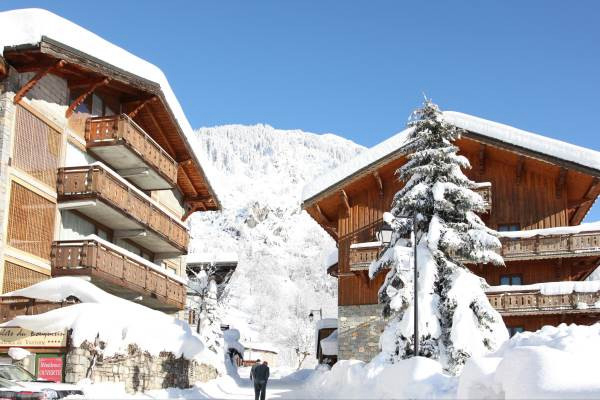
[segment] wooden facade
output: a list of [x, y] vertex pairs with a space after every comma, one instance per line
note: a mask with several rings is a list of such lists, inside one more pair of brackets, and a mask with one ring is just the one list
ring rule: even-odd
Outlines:
[[11, 140], [0, 142], [0, 155], [3, 165], [0, 175], [6, 206], [0, 208], [4, 238], [0, 252], [0, 279], [3, 293], [29, 286], [51, 276], [85, 276], [109, 292], [130, 300], [136, 299], [149, 307], [170, 312], [184, 310], [186, 294], [185, 272], [181, 256], [187, 253], [189, 235], [184, 221], [193, 211], [220, 210], [220, 204], [191, 146], [185, 131], [173, 112], [159, 84], [136, 75], [44, 36], [39, 43], [0, 48], [0, 100], [4, 109], [0, 110], [0, 132]]
[[[600, 171], [594, 171], [554, 158], [537, 155], [494, 140], [488, 140], [481, 134], [468, 132], [456, 142], [461, 154], [468, 158], [472, 168], [463, 172], [475, 182], [482, 183], [489, 206], [481, 217], [489, 227], [499, 230], [527, 230], [579, 225], [600, 192]], [[402, 150], [398, 150], [343, 179], [310, 198], [304, 200], [303, 207], [337, 242], [339, 255], [336, 273], [338, 277], [338, 305], [345, 306], [376, 304], [378, 300], [378, 291], [386, 274], [380, 274], [373, 280], [369, 279], [367, 270], [370, 262], [378, 256], [381, 249], [376, 238], [383, 213], [390, 210], [394, 195], [402, 186], [394, 172], [407, 161]], [[469, 265], [473, 272], [485, 278], [490, 285], [499, 285], [501, 276], [513, 274], [520, 275], [520, 284], [585, 279], [600, 263], [600, 231], [565, 235], [536, 236], [529, 238], [503, 239], [502, 253], [507, 266]], [[565, 307], [555, 307], [556, 314], [564, 313]], [[540, 313], [533, 309], [528, 311], [529, 318]], [[528, 327], [535, 326], [539, 328], [539, 324], [529, 323]], [[575, 307], [570, 302], [565, 308]], [[569, 318], [578, 320], [575, 314]]]

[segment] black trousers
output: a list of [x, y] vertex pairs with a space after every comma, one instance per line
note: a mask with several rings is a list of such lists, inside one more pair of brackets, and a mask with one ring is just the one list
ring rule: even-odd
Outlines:
[[265, 400], [267, 382], [260, 382], [254, 381], [255, 400], [259, 400], [259, 396], [261, 400]]

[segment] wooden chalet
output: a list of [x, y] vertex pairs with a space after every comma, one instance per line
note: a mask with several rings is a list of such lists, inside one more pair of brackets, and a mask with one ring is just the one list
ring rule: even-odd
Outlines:
[[[473, 272], [486, 279], [491, 287], [488, 294], [491, 304], [499, 311], [511, 333], [523, 330], [535, 330], [546, 324], [572, 323], [587, 324], [600, 321], [600, 293], [583, 285], [576, 286], [570, 291], [550, 294], [532, 284], [562, 281], [583, 281], [600, 265], [600, 224], [581, 224], [600, 192], [600, 153], [497, 123], [457, 112], [444, 112], [445, 120], [467, 131], [456, 143], [473, 168], [464, 172], [479, 185], [477, 189], [488, 203], [487, 211], [481, 216], [488, 226], [505, 234], [501, 241], [506, 266], [468, 265]], [[356, 358], [368, 360], [378, 352], [378, 336], [383, 328], [377, 294], [386, 274], [380, 274], [373, 281], [368, 278], [368, 266], [379, 254], [381, 246], [376, 237], [382, 223], [382, 213], [390, 209], [393, 196], [402, 187], [394, 173], [406, 160], [405, 147], [408, 129], [357, 156], [354, 160], [319, 178], [304, 188], [303, 207], [329, 234], [338, 244], [338, 264], [327, 263], [331, 274], [338, 277], [339, 331], [339, 359]]]
[[[220, 210], [220, 205], [193, 147], [193, 132], [162, 73], [154, 66], [109, 43], [80, 27], [44, 10], [20, 10], [0, 15], [0, 66], [0, 206], [2, 240], [0, 250], [0, 284], [3, 294], [51, 277], [81, 275], [111, 293], [169, 313], [183, 310], [186, 299], [185, 265], [182, 260], [188, 249], [189, 235], [185, 220], [195, 211]], [[19, 35], [19, 26], [8, 32], [12, 22], [25, 16], [30, 19], [26, 25], [43, 33], [33, 42], [29, 31]]]

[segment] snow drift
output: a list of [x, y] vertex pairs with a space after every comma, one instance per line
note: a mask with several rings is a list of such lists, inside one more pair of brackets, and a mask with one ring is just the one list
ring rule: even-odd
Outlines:
[[156, 357], [162, 352], [170, 352], [177, 356], [203, 361], [210, 356], [202, 351], [204, 347], [200, 337], [195, 334], [187, 323], [163, 313], [109, 294], [84, 279], [72, 277], [60, 277], [47, 280], [26, 288], [7, 293], [3, 296], [19, 296], [55, 302], [63, 301], [72, 296], [77, 298], [82, 302], [76, 304], [37, 315], [23, 315], [1, 325], [4, 326], [17, 326], [40, 332], [54, 332], [72, 329], [71, 338], [74, 346], [77, 347], [86, 341], [93, 344], [97, 339], [106, 345], [102, 352], [106, 357], [118, 354], [126, 354], [129, 345], [136, 345], [142, 350]]
[[288, 398], [372, 398], [387, 399], [408, 398], [415, 399], [424, 398], [439, 399], [443, 398], [476, 399], [512, 399], [535, 398], [539, 399], [584, 398], [600, 398], [600, 381], [597, 376], [600, 365], [600, 323], [591, 326], [561, 325], [557, 327], [547, 326], [536, 332], [526, 332], [518, 334], [503, 344], [498, 351], [484, 357], [472, 357], [466, 363], [461, 375], [453, 377], [443, 373], [441, 364], [433, 360], [420, 357], [401, 360], [395, 364], [388, 364], [380, 355], [368, 364], [354, 360], [338, 362], [330, 371], [318, 371], [305, 384], [301, 390], [288, 394]]

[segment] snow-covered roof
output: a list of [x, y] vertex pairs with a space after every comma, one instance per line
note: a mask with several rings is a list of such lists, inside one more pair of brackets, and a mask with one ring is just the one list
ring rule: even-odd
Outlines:
[[336, 328], [336, 330], [338, 326], [338, 322], [336, 318], [325, 318], [316, 322], [316, 330], [317, 332], [320, 330], [325, 329]]
[[267, 342], [257, 342], [251, 341], [253, 342], [242, 342], [242, 344], [246, 350], [259, 351], [267, 352], [278, 353], [279, 351], [278, 347], [271, 343]]
[[[492, 121], [458, 112], [450, 111], [445, 111], [442, 116], [449, 123], [483, 137], [510, 145], [531, 152], [562, 160], [567, 162], [600, 172], [600, 152], [561, 141]], [[319, 177], [304, 187], [302, 198], [303, 202], [307, 202], [322, 193], [344, 181], [351, 179], [355, 175], [364, 171], [391, 156], [397, 156], [403, 153], [411, 128], [408, 128], [358, 155], [354, 159]]]
[[72, 329], [71, 339], [75, 347], [86, 341], [93, 343], [97, 337], [106, 344], [103, 355], [127, 354], [129, 344], [134, 344], [153, 355], [157, 355], [164, 351], [190, 359], [199, 357], [204, 347], [200, 338], [187, 323], [166, 314], [133, 302], [122, 299], [106, 292], [84, 279], [75, 277], [59, 277], [46, 280], [26, 288], [7, 293], [3, 296], [20, 296], [54, 302], [64, 301], [71, 296], [77, 297], [81, 303], [53, 310], [37, 315], [23, 315], [5, 323], [0, 326], [17, 326], [39, 332], [57, 332]]
[[328, 269], [338, 263], [339, 252], [337, 248], [331, 252], [327, 257], [325, 261], [325, 268]]
[[549, 282], [526, 285], [504, 285], [492, 286], [486, 289], [486, 293], [509, 292], [517, 292], [538, 291], [544, 295], [561, 295], [575, 293], [592, 293], [600, 291], [600, 281], [562, 281], [558, 282]]
[[[209, 179], [211, 164], [201, 152], [194, 150], [200, 147], [196, 136], [179, 102], [162, 70], [155, 65], [134, 55], [80, 26], [47, 10], [31, 8], [0, 12], [0, 52], [6, 47], [40, 43], [44, 36], [68, 46], [118, 68], [160, 85], [166, 101], [184, 135], [184, 139], [206, 173], [207, 184], [212, 191], [212, 186]], [[217, 204], [219, 200], [215, 197]]]
[[237, 253], [231, 252], [217, 252], [213, 253], [194, 253], [186, 255], [186, 265], [195, 264], [237, 264], [239, 260]]

